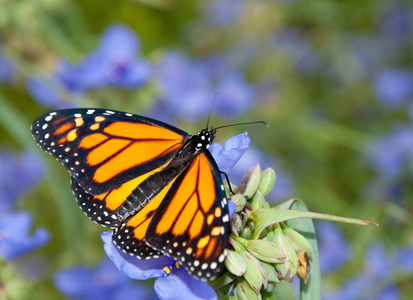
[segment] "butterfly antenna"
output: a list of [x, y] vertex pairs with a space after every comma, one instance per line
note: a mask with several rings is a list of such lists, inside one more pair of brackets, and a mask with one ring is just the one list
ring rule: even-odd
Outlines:
[[254, 122], [248, 122], [238, 123], [227, 125], [221, 126], [214, 128], [216, 130], [222, 128], [236, 126], [240, 125], [257, 124], [263, 124], [267, 127], [269, 127], [269, 126], [266, 122], [262, 121], [256, 121]]
[[206, 127], [206, 129], [208, 129], [209, 123], [210, 118], [214, 104], [216, 97], [218, 93], [217, 90], [214, 95], [213, 101], [210, 109], [210, 113], [209, 111]]

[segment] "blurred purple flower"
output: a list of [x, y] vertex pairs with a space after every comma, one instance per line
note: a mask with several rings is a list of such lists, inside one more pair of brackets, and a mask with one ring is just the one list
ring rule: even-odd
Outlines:
[[130, 89], [140, 87], [148, 81], [151, 75], [151, 65], [147, 61], [137, 58], [140, 49], [140, 43], [135, 33], [128, 27], [121, 25], [112, 25], [104, 32], [97, 50], [89, 54], [85, 58], [76, 68], [77, 73], [80, 77], [78, 78], [83, 90], [92, 89], [101, 86], [118, 86]]
[[[158, 258], [153, 258], [145, 260], [139, 259], [128, 254], [123, 253], [112, 241], [112, 232], [105, 232], [100, 235], [104, 243], [104, 248], [107, 255], [122, 273], [132, 279], [139, 280], [145, 280], [151, 278], [158, 278], [155, 282], [155, 291], [159, 299], [175, 299], [179, 298], [184, 299], [216, 299], [215, 291], [206, 282], [193, 278], [183, 267], [177, 268], [175, 260], [165, 255]], [[165, 269], [169, 269], [167, 273]]]
[[77, 81], [79, 77], [73, 67], [67, 62], [62, 60], [58, 64], [56, 72], [50, 77], [38, 77], [32, 76], [27, 78], [26, 83], [26, 87], [33, 98], [41, 104], [48, 107], [60, 109], [71, 108], [74, 106], [70, 103], [70, 98], [71, 98], [82, 93], [82, 88]]
[[3, 55], [0, 50], [0, 83], [7, 83], [11, 81], [15, 75], [15, 70], [10, 60], [9, 60], [5, 57]]
[[10, 152], [2, 149], [0, 153], [0, 212], [7, 211], [13, 209], [18, 199], [33, 188], [43, 177], [45, 173], [45, 169], [42, 158], [35, 153], [30, 151], [25, 151], [18, 155], [14, 155]]
[[320, 59], [319, 55], [312, 46], [304, 35], [298, 30], [294, 29], [278, 32], [275, 36], [273, 44], [276, 51], [284, 54], [290, 59], [294, 68], [303, 75], [309, 75], [314, 73], [318, 68], [320, 64]]
[[319, 252], [320, 268], [322, 273], [325, 273], [334, 271], [341, 267], [344, 263], [348, 261], [350, 257], [350, 250], [348, 244], [338, 226], [332, 222], [326, 221], [316, 221], [316, 229], [319, 245]]
[[58, 62], [57, 69], [55, 73], [49, 78], [32, 77], [27, 80], [26, 84], [29, 91], [35, 99], [42, 104], [56, 108], [66, 108], [71, 107], [67, 98], [80, 94], [88, 90], [103, 86], [117, 86], [130, 89], [140, 87], [148, 81], [151, 75], [151, 66], [148, 62], [138, 58], [137, 55], [139, 51], [139, 40], [133, 31], [127, 27], [122, 25], [111, 25], [103, 34], [99, 46], [96, 50], [85, 57], [78, 65], [74, 65], [63, 59]]
[[395, 263], [396, 265], [403, 273], [408, 274], [412, 274], [413, 272], [413, 246], [411, 246], [407, 248], [400, 248], [396, 250], [395, 255]]
[[398, 46], [410, 42], [410, 38], [413, 33], [413, 11], [409, 5], [400, 2], [396, 3], [386, 3], [380, 7], [381, 15], [378, 19], [381, 21], [379, 25], [379, 31], [381, 38], [385, 40], [389, 44], [393, 46]]
[[375, 88], [377, 96], [387, 107], [392, 108], [398, 108], [404, 103], [413, 99], [413, 70], [384, 69], [378, 75], [375, 81]]
[[166, 54], [158, 65], [156, 77], [160, 86], [162, 94], [163, 105], [173, 116], [185, 118], [189, 120], [197, 120], [201, 118], [205, 118], [208, 114], [210, 109], [215, 91], [219, 91], [215, 105], [214, 113], [224, 115], [228, 117], [243, 113], [255, 103], [255, 92], [238, 71], [232, 70], [221, 72], [222, 68], [215, 68], [210, 66], [215, 60], [210, 58], [196, 61], [191, 61], [183, 52], [172, 52]]
[[205, 20], [210, 24], [222, 26], [223, 25], [229, 25], [235, 22], [240, 16], [245, 5], [245, 1], [241, 0], [219, 0], [217, 1], [208, 1], [204, 3], [203, 10], [203, 15]]
[[397, 127], [391, 134], [378, 138], [377, 141], [370, 145], [368, 149], [367, 160], [372, 165], [382, 177], [388, 180], [394, 180], [405, 168], [409, 169], [410, 173], [413, 173], [413, 128], [409, 127]]
[[138, 285], [124, 275], [114, 266], [112, 262], [108, 260], [104, 260], [93, 270], [89, 268], [82, 266], [75, 267], [67, 270], [63, 270], [57, 273], [54, 278], [54, 283], [56, 287], [62, 294], [71, 299], [103, 299], [111, 300], [134, 299], [155, 299], [154, 295], [150, 295], [150, 292], [143, 286]]
[[173, 52], [165, 55], [158, 67], [156, 77], [159, 82], [160, 87], [163, 94], [162, 98], [165, 108], [173, 115], [186, 118], [192, 120], [196, 120], [207, 115], [209, 111], [215, 91], [209, 85], [209, 75], [205, 66], [195, 62], [191, 62], [183, 53]]
[[224, 117], [229, 117], [238, 115], [246, 111], [252, 107], [257, 97], [255, 90], [251, 87], [239, 73], [231, 73], [223, 76], [216, 86], [216, 91], [218, 91], [217, 98], [214, 105], [214, 112]]
[[[389, 283], [394, 274], [393, 262], [390, 255], [387, 254], [382, 244], [376, 243], [370, 246], [366, 254], [365, 265], [365, 269], [361, 273], [344, 284], [341, 288], [330, 294], [325, 295], [324, 299], [339, 300], [346, 300], [369, 299], [372, 297], [375, 299], [394, 299], [396, 300], [400, 298], [398, 291]], [[391, 296], [394, 298], [387, 298]]]
[[24, 255], [41, 247], [49, 241], [49, 233], [46, 229], [40, 228], [36, 229], [33, 235], [30, 234], [32, 222], [32, 218], [29, 212], [20, 211], [18, 212], [0, 212], [0, 256], [1, 256], [8, 260], [12, 260]]

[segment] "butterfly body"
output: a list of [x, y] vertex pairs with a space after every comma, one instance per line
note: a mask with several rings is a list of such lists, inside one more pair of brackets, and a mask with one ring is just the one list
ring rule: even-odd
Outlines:
[[113, 239], [114, 243], [125, 252], [143, 259], [167, 255], [181, 263], [194, 277], [204, 280], [212, 280], [222, 268], [227, 251], [229, 223], [227, 204], [219, 171], [213, 158], [207, 149], [215, 137], [215, 129], [203, 130], [197, 135], [190, 135], [179, 129], [162, 122], [148, 118], [127, 113], [97, 109], [71, 109], [52, 112], [40, 117], [32, 123], [32, 134], [41, 148], [53, 156], [64, 165], [71, 175], [71, 187], [77, 201], [84, 213], [95, 222], [107, 227], [114, 228]]

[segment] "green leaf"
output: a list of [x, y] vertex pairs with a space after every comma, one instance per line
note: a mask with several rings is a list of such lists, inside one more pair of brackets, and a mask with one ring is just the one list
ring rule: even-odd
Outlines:
[[[312, 219], [304, 218], [302, 219], [293, 219], [286, 222], [287, 226], [299, 232], [307, 239], [310, 244], [312, 249], [312, 253], [310, 257], [311, 269], [309, 279], [306, 284], [301, 278], [300, 287], [300, 300], [304, 300], [321, 299], [321, 277], [318, 251], [318, 247], [315, 229]], [[305, 204], [301, 201], [297, 200], [290, 203], [290, 208], [297, 210], [306, 211], [308, 210]]]
[[312, 212], [295, 210], [266, 209], [261, 209], [251, 213], [249, 217], [254, 221], [256, 226], [255, 231], [253, 235], [253, 239], [257, 239], [265, 228], [276, 223], [282, 222], [288, 220], [300, 218], [308, 218], [328, 220], [349, 223], [357, 225], [374, 225], [379, 226], [375, 223], [358, 219], [337, 216]]

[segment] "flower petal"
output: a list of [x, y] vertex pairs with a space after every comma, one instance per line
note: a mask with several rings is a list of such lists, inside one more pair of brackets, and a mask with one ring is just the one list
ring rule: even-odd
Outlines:
[[41, 228], [37, 229], [31, 237], [30, 232], [32, 221], [30, 213], [23, 211], [19, 212], [9, 212], [0, 214], [0, 253], [5, 259], [12, 260], [17, 258], [42, 246], [48, 242], [50, 236], [48, 230]]
[[227, 140], [224, 144], [222, 148], [215, 145], [216, 143], [212, 144], [210, 148], [209, 148], [211, 153], [216, 161], [219, 168], [222, 172], [228, 173], [245, 152], [248, 148], [251, 142], [251, 140], [246, 131], [244, 133], [233, 137]]
[[160, 300], [187, 299], [195, 300], [200, 299], [217, 299], [217, 296], [214, 290], [209, 286], [207, 282], [202, 281], [196, 279], [190, 275], [188, 273], [184, 268], [178, 268], [172, 275], [165, 277], [158, 278], [155, 282], [154, 290]]
[[167, 275], [164, 269], [167, 266], [173, 265], [176, 262], [171, 258], [164, 256], [158, 258], [144, 259], [140, 259], [136, 257], [132, 256], [121, 251], [112, 241], [112, 231], [111, 231], [101, 233], [101, 238], [104, 243], [104, 249], [107, 255], [121, 272], [127, 276], [132, 279], [139, 280], [145, 280], [149, 278], [160, 277]]

